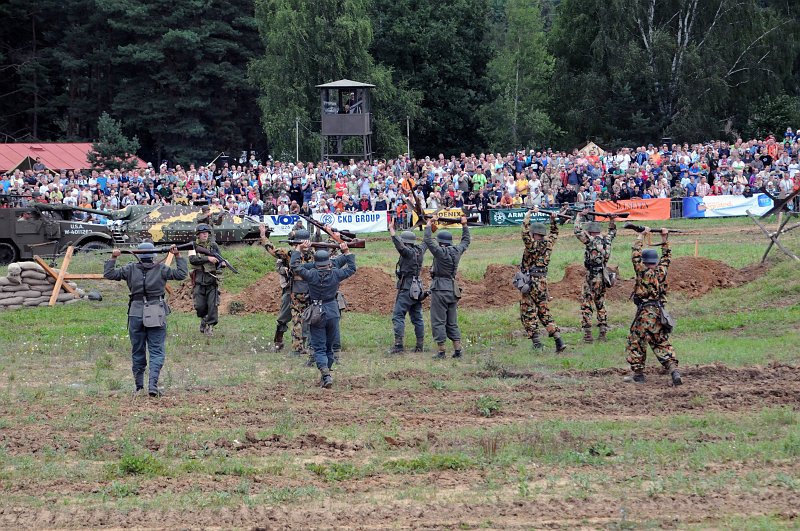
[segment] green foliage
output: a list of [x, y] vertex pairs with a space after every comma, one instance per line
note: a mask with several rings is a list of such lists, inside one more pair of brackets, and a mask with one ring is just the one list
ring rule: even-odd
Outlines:
[[415, 458], [407, 459], [399, 459], [386, 462], [383, 467], [387, 471], [395, 473], [424, 473], [437, 470], [462, 470], [476, 466], [476, 462], [467, 456], [460, 454], [424, 454]]
[[129, 170], [137, 167], [138, 161], [135, 157], [136, 152], [140, 146], [137, 136], [130, 139], [125, 137], [122, 131], [122, 124], [111, 117], [104, 111], [98, 121], [98, 140], [92, 144], [92, 150], [87, 156], [87, 160], [93, 169], [100, 170]]
[[480, 395], [475, 402], [475, 409], [480, 415], [488, 418], [496, 415], [500, 412], [502, 405], [500, 400], [490, 395]]
[[329, 482], [334, 482], [343, 481], [365, 476], [365, 471], [350, 463], [334, 463], [320, 464], [310, 463], [306, 464], [306, 469], [323, 478]]
[[157, 476], [164, 474], [166, 466], [149, 452], [145, 452], [139, 453], [132, 450], [126, 450], [120, 459], [117, 468], [121, 475], [134, 475]]
[[289, 0], [256, 0], [256, 18], [265, 50], [264, 55], [250, 64], [249, 76], [260, 92], [258, 100], [262, 113], [262, 123], [271, 145], [271, 152], [281, 160], [293, 160], [295, 149], [295, 120], [300, 119], [300, 156], [305, 160], [318, 158], [320, 142], [314, 123], [319, 119], [320, 101], [317, 85], [345, 78], [374, 84], [374, 110], [377, 134], [375, 149], [380, 153], [392, 153], [404, 149], [403, 133], [398, 124], [408, 115], [415, 116], [418, 112], [416, 106], [419, 96], [393, 81], [392, 72], [375, 62], [369, 52], [373, 37], [372, 23], [368, 16], [369, 0], [324, 0], [313, 2]]

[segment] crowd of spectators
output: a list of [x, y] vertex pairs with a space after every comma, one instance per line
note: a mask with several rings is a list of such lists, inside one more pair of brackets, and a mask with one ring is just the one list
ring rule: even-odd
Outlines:
[[416, 193], [427, 208], [469, 207], [482, 214], [485, 223], [492, 208], [553, 207], [567, 203], [580, 205], [606, 199], [663, 198], [716, 195], [750, 195], [763, 191], [782, 198], [800, 185], [800, 133], [788, 128], [783, 137], [733, 142], [718, 141], [696, 144], [651, 145], [602, 152], [599, 148], [568, 152], [545, 149], [508, 153], [411, 158], [406, 155], [388, 160], [310, 163], [251, 159], [240, 165], [169, 166], [166, 161], [157, 168], [149, 163], [145, 169], [104, 171], [49, 170], [39, 163], [27, 171], [16, 170], [0, 176], [0, 192], [26, 201], [51, 202], [109, 211], [130, 205], [195, 204], [219, 205], [233, 214], [257, 216], [274, 214], [389, 210], [402, 225], [409, 216], [406, 198]]

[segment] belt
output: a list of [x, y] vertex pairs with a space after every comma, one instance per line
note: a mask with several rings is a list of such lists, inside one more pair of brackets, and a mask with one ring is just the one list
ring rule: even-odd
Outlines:
[[532, 267], [528, 269], [528, 273], [532, 276], [537, 277], [543, 277], [547, 275], [548, 269], [547, 267]]
[[455, 280], [455, 278], [456, 277], [452, 276], [439, 275], [431, 273], [431, 278], [444, 278], [448, 279]]
[[651, 306], [655, 306], [660, 307], [661, 305], [661, 301], [657, 300], [643, 300], [637, 305], [639, 308], [643, 308]]
[[130, 296], [130, 301], [144, 301], [146, 300], [150, 302], [159, 301], [163, 302], [164, 298], [163, 294], [154, 298], [145, 298], [145, 296], [140, 295], [134, 296]]
[[312, 300], [312, 304], [315, 303], [320, 304], [324, 304], [334, 302], [338, 299], [333, 298], [335, 299], [321, 300]]

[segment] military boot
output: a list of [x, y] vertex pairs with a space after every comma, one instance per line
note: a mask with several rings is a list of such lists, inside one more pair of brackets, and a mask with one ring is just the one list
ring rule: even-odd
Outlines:
[[588, 343], [592, 343], [593, 341], [592, 328], [590, 327], [584, 327], [583, 330], [583, 342]]
[[203, 320], [201, 320], [199, 326], [199, 330], [201, 334], [205, 334], [207, 326], [205, 321]]
[[414, 353], [419, 353], [424, 351], [424, 340], [422, 339], [417, 339], [414, 349]]
[[320, 370], [321, 374], [320, 386], [325, 389], [331, 389], [333, 382], [332, 377], [328, 368], [324, 368]]
[[205, 327], [204, 334], [208, 337], [210, 338], [213, 337], [214, 333], [213, 326], [211, 325], [206, 325]]
[[541, 340], [541, 336], [539, 332], [537, 331], [535, 332], [534, 332], [531, 338], [532, 343], [532, 347], [536, 350], [540, 350], [544, 348], [544, 346]]
[[598, 341], [604, 342], [607, 341], [607, 333], [608, 327], [603, 325], [602, 325], [600, 326], [599, 327], [599, 332]]
[[312, 367], [316, 365], [316, 361], [314, 353], [310, 351], [307, 351], [307, 358], [305, 364], [306, 367]]
[[682, 378], [680, 373], [677, 368], [677, 365], [673, 362], [668, 362], [666, 369], [670, 374], [672, 382], [674, 386], [682, 385]]
[[275, 335], [273, 339], [274, 346], [274, 350], [277, 352], [282, 350], [284, 347], [283, 338], [285, 332], [276, 330]]
[[563, 352], [567, 348], [563, 340], [559, 334], [554, 335], [556, 351], [558, 353]]
[[461, 342], [459, 341], [455, 341], [453, 342], [454, 348], [454, 352], [452, 356], [452, 358], [457, 359], [462, 357], [462, 353]]
[[404, 352], [403, 339], [402, 337], [395, 337], [394, 345], [393, 346], [390, 351], [390, 354], [399, 354]]
[[445, 344], [440, 344], [442, 345], [438, 345], [438, 350], [437, 352], [433, 357], [434, 360], [441, 360], [446, 359], [445, 348]]

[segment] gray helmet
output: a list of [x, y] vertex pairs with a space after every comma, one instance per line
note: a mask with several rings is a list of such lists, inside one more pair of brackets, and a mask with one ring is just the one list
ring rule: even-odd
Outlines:
[[329, 252], [324, 250], [319, 250], [314, 253], [314, 257], [315, 267], [321, 268], [329, 266], [331, 264]]
[[204, 212], [210, 212], [210, 206], [208, 205], [204, 205], [201, 207], [201, 211]]
[[602, 232], [602, 228], [599, 222], [589, 222], [586, 228], [586, 232], [591, 233], [598, 233], [598, 234]]
[[400, 234], [400, 238], [404, 243], [413, 244], [416, 242], [416, 235], [411, 231], [404, 231]]
[[659, 260], [658, 254], [655, 250], [651, 249], [645, 249], [642, 253], [642, 257], [643, 263], [648, 265], [657, 264]]
[[310, 238], [310, 234], [308, 230], [306, 229], [296, 229], [294, 232], [294, 239], [303, 241], [304, 240], [309, 240]]
[[[145, 242], [138, 244], [137, 249], [140, 250], [155, 250], [155, 245], [151, 242]], [[156, 255], [153, 251], [153, 253], [148, 253], [138, 254], [139, 258], [144, 260], [149, 259], [154, 259]]]
[[440, 245], [451, 245], [453, 240], [452, 235], [449, 231], [445, 230], [439, 230], [436, 234], [437, 240]]
[[212, 229], [210, 225], [204, 223], [200, 223], [196, 228], [196, 234], [201, 234], [199, 233], [206, 232], [211, 233]]
[[542, 236], [547, 236], [547, 226], [543, 223], [538, 222], [531, 224], [530, 229], [530, 233], [533, 235], [538, 234]]

